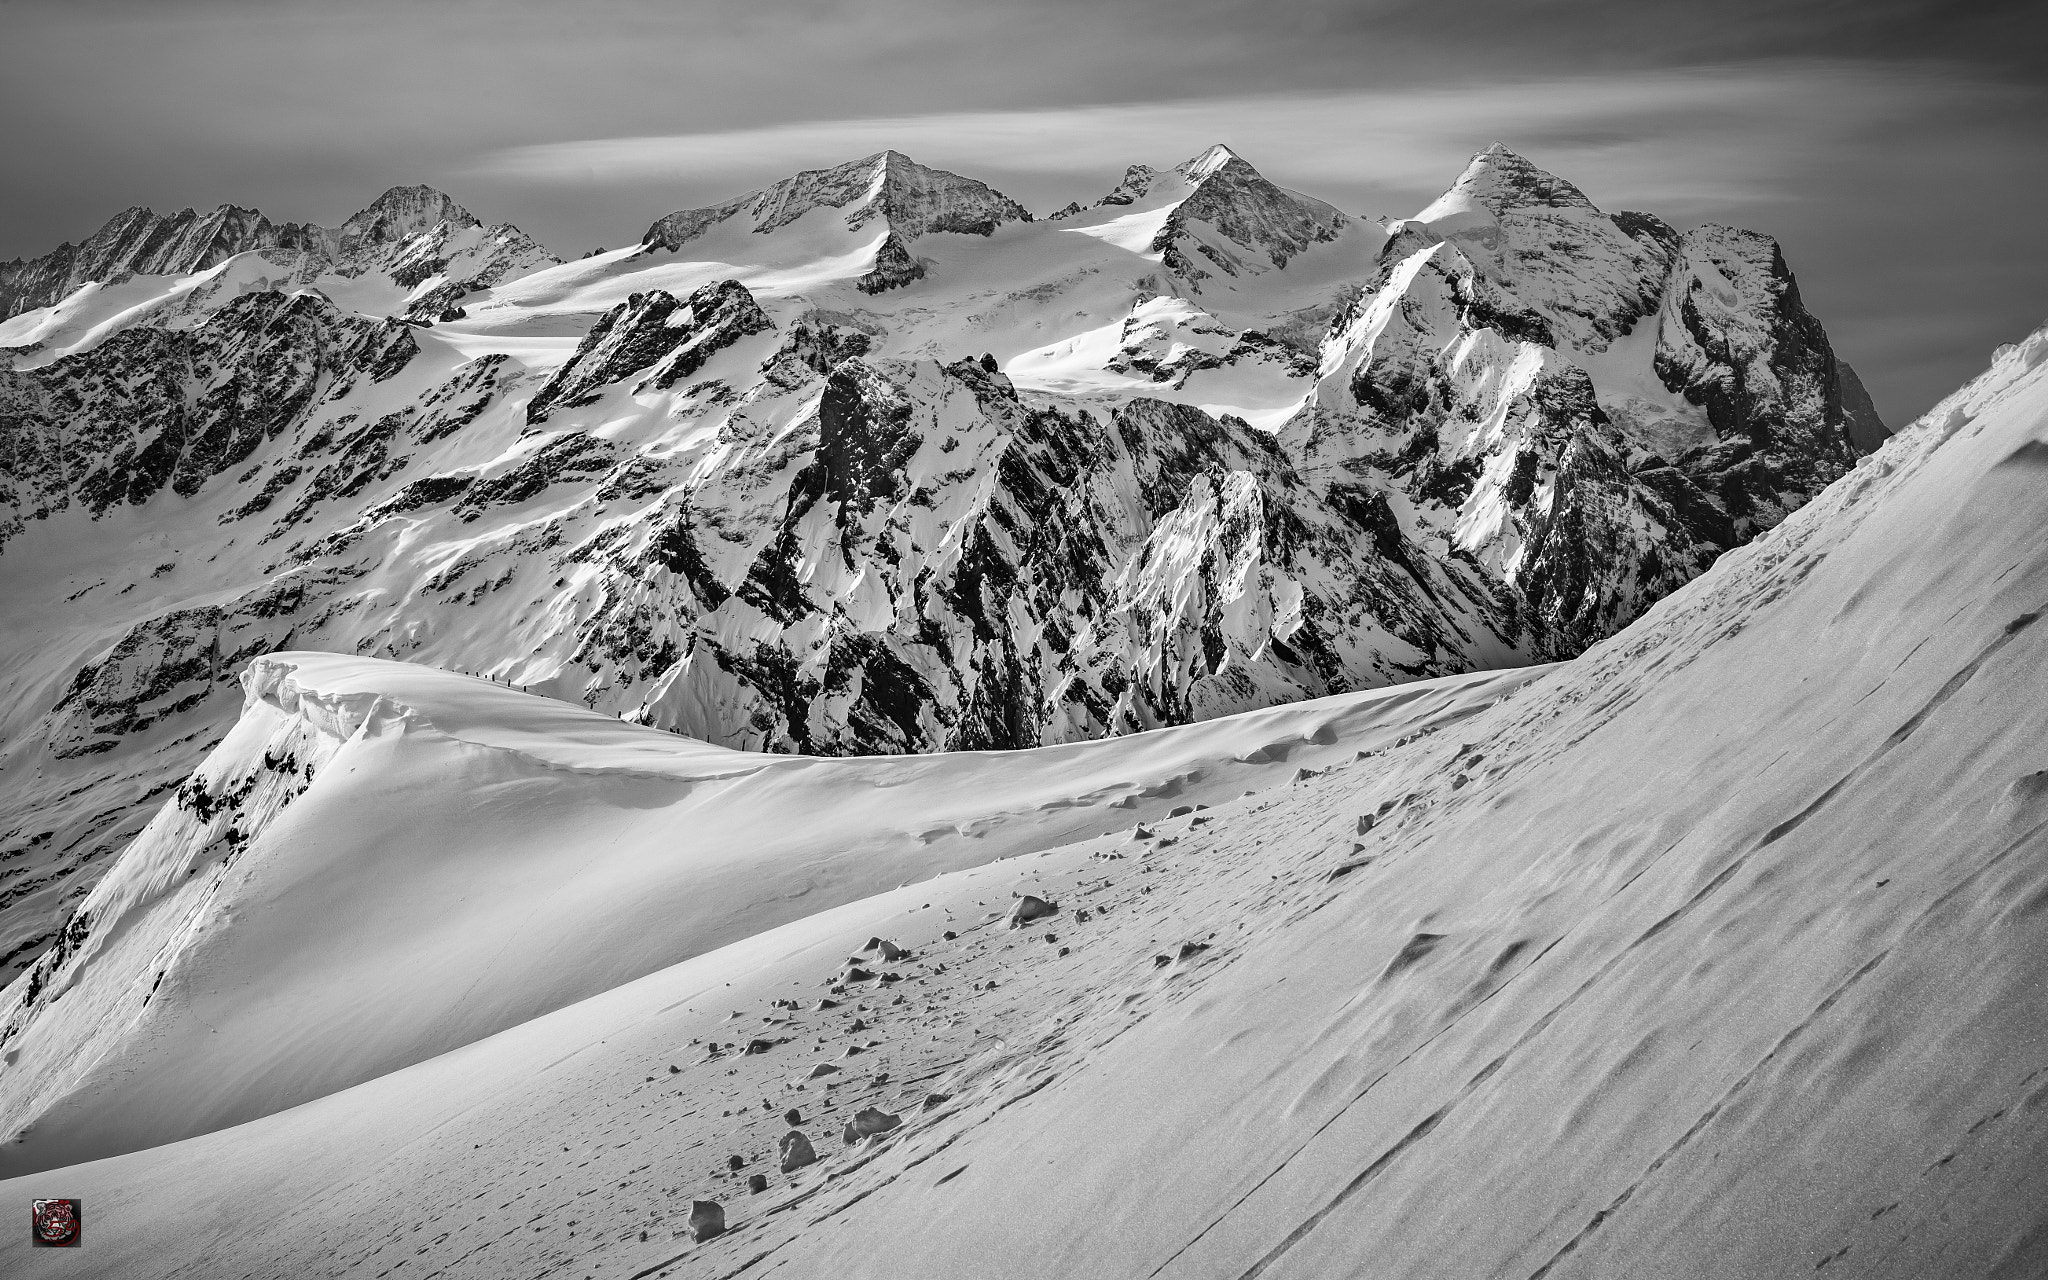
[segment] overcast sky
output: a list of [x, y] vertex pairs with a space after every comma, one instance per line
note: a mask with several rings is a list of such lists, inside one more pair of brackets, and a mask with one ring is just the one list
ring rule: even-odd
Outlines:
[[735, 195], [800, 168], [836, 163], [888, 146], [988, 181], [1040, 212], [1105, 192], [1132, 161], [1164, 166], [1225, 140], [1275, 180], [1367, 214], [1412, 214], [1454, 178], [1470, 153], [1497, 139], [1578, 184], [1603, 208], [1646, 208], [1682, 226], [1724, 220], [1778, 236], [1809, 302], [1897, 426], [1984, 366], [1991, 348], [2048, 319], [2048, 62], [2042, 4], [1825, 0], [1676, 4], [1655, 0], [1263, 0], [362, 0], [0, 0], [0, 116], [8, 128], [0, 191], [0, 258], [35, 255], [88, 234], [121, 208], [252, 205], [279, 219], [336, 224], [391, 184], [428, 181], [491, 221], [513, 221], [564, 256], [633, 240], [661, 213]]

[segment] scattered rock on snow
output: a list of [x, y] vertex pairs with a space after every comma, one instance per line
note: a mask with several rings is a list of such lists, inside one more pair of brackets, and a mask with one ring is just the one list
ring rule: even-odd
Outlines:
[[815, 1150], [807, 1136], [800, 1131], [792, 1130], [783, 1135], [779, 1142], [780, 1168], [783, 1173], [790, 1173], [814, 1163], [818, 1160]]
[[1021, 927], [1035, 920], [1059, 913], [1058, 905], [1033, 895], [1025, 894], [1018, 898], [1008, 914], [1007, 926], [1012, 929]]
[[844, 1127], [842, 1137], [846, 1145], [852, 1145], [862, 1139], [898, 1128], [901, 1124], [900, 1117], [873, 1107], [862, 1108]]
[[726, 1228], [724, 1211], [721, 1205], [714, 1201], [697, 1200], [692, 1203], [688, 1224], [694, 1241], [701, 1242], [725, 1233]]

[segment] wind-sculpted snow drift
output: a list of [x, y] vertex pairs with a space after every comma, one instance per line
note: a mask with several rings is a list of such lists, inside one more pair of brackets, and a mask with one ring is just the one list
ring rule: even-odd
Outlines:
[[[1079, 841], [1349, 758], [1360, 741], [1386, 742], [1465, 717], [1535, 675], [1526, 669], [1307, 703], [1137, 737], [1016, 753], [823, 759], [738, 752], [676, 737], [457, 674], [341, 655], [287, 654], [257, 659], [243, 676], [248, 705], [236, 726], [84, 900], [58, 944], [7, 991], [17, 1000], [0, 1018], [0, 1056], [15, 1081], [0, 1103], [0, 1133], [31, 1126], [67, 1155], [115, 1154], [255, 1118], [407, 1066], [686, 959], [902, 883]], [[0, 1149], [0, 1172], [37, 1164], [42, 1138]]]
[[[727, 1276], [778, 1267], [793, 1275], [1194, 1277], [1731, 1275], [2026, 1276], [2048, 1264], [2048, 1040], [2036, 997], [2048, 974], [2048, 798], [2037, 674], [2048, 655], [2048, 528], [2033, 516], [2048, 469], [2048, 330], [2042, 330], [1782, 523], [1575, 660], [1543, 670], [1471, 675], [1241, 714], [1175, 729], [1021, 752], [838, 760], [762, 757], [689, 741], [443, 671], [340, 656], [290, 653], [250, 665], [242, 720], [88, 899], [64, 950], [12, 987], [1, 1078], [15, 1136], [0, 1193], [60, 1185], [96, 1205], [96, 1267], [125, 1276], [340, 1274]], [[0, 1236], [7, 1275], [55, 1275], [63, 1259]]]
[[1103, 737], [1413, 679], [1573, 655], [1807, 500], [1884, 434], [1764, 236], [1599, 211], [1569, 184], [1498, 148], [1483, 153], [1440, 201], [1388, 230], [1281, 187], [1220, 146], [1169, 171], [1136, 166], [1096, 204], [1040, 220], [984, 184], [885, 153], [654, 222], [643, 243], [564, 264], [426, 188], [397, 188], [335, 230], [271, 223], [254, 213], [125, 214], [82, 245], [6, 270], [0, 389], [0, 623], [0, 974], [56, 943], [66, 913], [232, 722], [234, 676], [252, 656], [287, 647], [404, 659], [472, 672], [732, 748], [829, 755], [1022, 747]]

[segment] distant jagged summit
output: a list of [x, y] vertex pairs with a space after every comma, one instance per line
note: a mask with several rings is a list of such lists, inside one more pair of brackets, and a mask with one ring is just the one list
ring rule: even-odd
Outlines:
[[828, 169], [804, 171], [757, 191], [717, 206], [674, 212], [652, 224], [642, 243], [674, 250], [724, 221], [744, 213], [754, 233], [771, 233], [820, 208], [847, 209], [847, 229], [859, 231], [879, 217], [904, 242], [929, 233], [944, 232], [987, 236], [1004, 223], [1032, 221], [1030, 211], [982, 182], [919, 164], [899, 151], [887, 150]]
[[[1170, 208], [1150, 247], [1177, 276], [1193, 285], [1218, 273], [1232, 277], [1263, 271], [1259, 257], [1277, 269], [1312, 245], [1332, 241], [1352, 219], [1328, 203], [1274, 185], [1227, 145], [1218, 143], [1165, 172], [1140, 163], [1129, 166], [1120, 184], [1095, 202], [1094, 207]], [[1055, 216], [1066, 218], [1082, 211], [1074, 208]]]
[[256, 210], [225, 204], [204, 215], [190, 208], [163, 215], [145, 207], [132, 207], [114, 216], [101, 229], [77, 245], [67, 242], [42, 257], [0, 264], [0, 319], [52, 304], [86, 282], [103, 281], [125, 273], [180, 274], [207, 269], [233, 255], [251, 249], [280, 249], [291, 252], [325, 252], [333, 234], [310, 224], [275, 224]]
[[[445, 193], [426, 185], [394, 186], [335, 229], [308, 223], [275, 223], [260, 212], [226, 203], [204, 215], [189, 209], [162, 215], [142, 206], [124, 210], [81, 244], [66, 243], [40, 258], [0, 263], [0, 320], [52, 304], [88, 282], [107, 282], [129, 274], [180, 275], [207, 270], [238, 254], [254, 250], [293, 256], [308, 279], [329, 268], [351, 276], [379, 268], [396, 270], [408, 287], [448, 265], [451, 236], [483, 227], [480, 221]], [[483, 232], [469, 256], [490, 259], [465, 277], [494, 284], [515, 269], [557, 260], [508, 223]], [[383, 261], [391, 246], [399, 246], [392, 261]]]
[[[1173, 171], [1192, 188], [1169, 220], [1170, 230], [1187, 235], [1190, 222], [1204, 222], [1238, 245], [1264, 252], [1275, 268], [1284, 268], [1289, 260], [1314, 244], [1332, 241], [1350, 219], [1332, 205], [1273, 184], [1231, 149], [1219, 142]], [[1242, 267], [1230, 256], [1218, 254], [1214, 245], [1205, 243], [1196, 250], [1228, 274], [1237, 275]]]
[[364, 209], [351, 216], [339, 229], [338, 238], [343, 245], [366, 243], [388, 243], [405, 239], [445, 224], [455, 229], [464, 229], [481, 225], [480, 220], [446, 194], [434, 188], [422, 184], [390, 188]]
[[1478, 205], [1497, 218], [1516, 210], [1540, 207], [1596, 209], [1592, 201], [1570, 182], [1544, 170], [1497, 142], [1475, 155], [1461, 175], [1439, 199], [1415, 217], [1417, 221], [1433, 222], [1447, 215]]

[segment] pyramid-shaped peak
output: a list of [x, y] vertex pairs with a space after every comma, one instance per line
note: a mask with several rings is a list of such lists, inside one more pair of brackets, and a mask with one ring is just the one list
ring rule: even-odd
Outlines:
[[1219, 142], [1212, 145], [1199, 154], [1176, 167], [1176, 172], [1191, 182], [1198, 182], [1235, 165], [1253, 173], [1252, 166], [1225, 144]]
[[1536, 207], [1567, 208], [1594, 208], [1592, 203], [1574, 184], [1547, 172], [1497, 141], [1473, 156], [1458, 180], [1417, 219], [1429, 223], [1444, 215], [1480, 206], [1497, 218], [1512, 210]]
[[859, 232], [879, 218], [903, 241], [936, 231], [987, 235], [1006, 222], [1031, 220], [1027, 209], [978, 180], [920, 164], [899, 150], [887, 149], [830, 168], [805, 170], [725, 204], [670, 213], [650, 227], [642, 242], [675, 250], [735, 216], [741, 216], [752, 232], [768, 234], [820, 208], [846, 209], [846, 227]]
[[391, 187], [368, 206], [349, 218], [340, 229], [344, 241], [381, 243], [406, 239], [443, 223], [465, 228], [480, 225], [477, 219], [445, 193], [424, 184]]
[[884, 218], [905, 239], [938, 230], [985, 235], [1004, 222], [1029, 220], [1029, 211], [978, 180], [918, 163], [900, 151], [888, 149], [834, 168], [801, 172], [762, 191], [752, 202], [757, 231], [770, 231], [817, 207], [854, 208], [847, 225], [857, 230], [876, 217]]

